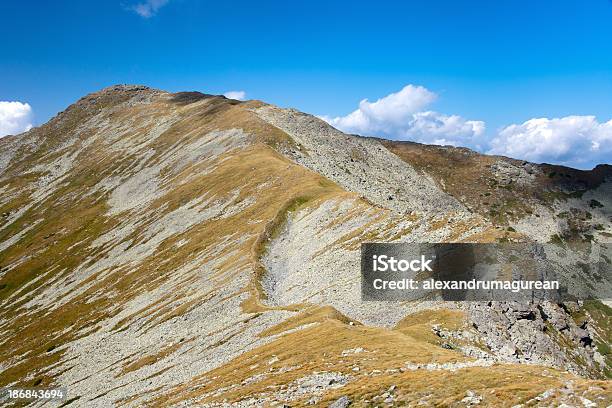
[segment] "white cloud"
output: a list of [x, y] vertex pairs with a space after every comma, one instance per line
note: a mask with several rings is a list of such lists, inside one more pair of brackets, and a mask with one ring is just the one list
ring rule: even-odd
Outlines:
[[238, 100], [245, 100], [246, 96], [246, 92], [244, 91], [229, 91], [223, 94], [226, 98]]
[[26, 103], [16, 102], [0, 101], [0, 137], [8, 135], [15, 135], [26, 131], [32, 128], [31, 118], [32, 120], [32, 110], [30, 105]]
[[405, 131], [404, 138], [441, 145], [466, 146], [479, 148], [480, 136], [484, 135], [485, 127], [485, 123], [481, 121], [466, 120], [457, 115], [446, 115], [431, 111], [413, 113], [413, 117]]
[[133, 5], [130, 9], [142, 17], [146, 19], [151, 17], [155, 15], [161, 7], [165, 6], [170, 0], [146, 0], [146, 1]]
[[365, 99], [360, 102], [358, 109], [345, 116], [332, 118], [325, 116], [320, 117], [337, 128], [348, 133], [355, 133], [370, 136], [383, 136], [393, 139], [406, 139], [426, 143], [459, 145], [475, 147], [479, 146], [479, 137], [484, 134], [485, 126], [484, 122], [466, 120], [457, 115], [447, 115], [424, 109], [436, 100], [436, 94], [421, 86], [407, 85], [403, 89], [372, 102]]
[[447, 115], [427, 109], [437, 98], [436, 94], [421, 86], [407, 85], [403, 89], [372, 102], [365, 99], [360, 102], [357, 109], [345, 116], [335, 117], [321, 116], [322, 119], [344, 132], [400, 140], [409, 140], [430, 144], [463, 146], [491, 154], [505, 155], [513, 158], [535, 162], [545, 162], [580, 168], [590, 168], [599, 163], [610, 163], [612, 156], [612, 120], [600, 124], [594, 116], [569, 116], [555, 119], [537, 118], [503, 128], [491, 139], [485, 138], [485, 125], [483, 121], [467, 120], [457, 115]]
[[568, 117], [550, 119], [546, 118], [539, 118], [531, 119], [519, 125], [514, 124], [501, 130], [498, 135], [490, 143], [490, 150], [486, 153], [503, 155], [535, 162], [545, 162], [581, 168], [587, 168], [599, 163], [609, 163], [612, 156], [612, 120], [600, 124], [594, 116], [566, 116]]

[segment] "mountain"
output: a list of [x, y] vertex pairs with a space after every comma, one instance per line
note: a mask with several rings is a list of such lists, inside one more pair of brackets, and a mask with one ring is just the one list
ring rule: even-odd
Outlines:
[[117, 85], [83, 97], [44, 125], [20, 135], [0, 138], [0, 386], [67, 387], [69, 406], [324, 406], [417, 405], [446, 406], [574, 405], [611, 405], [610, 308], [599, 301], [530, 305], [514, 303], [363, 302], [360, 295], [359, 252], [361, 242], [595, 242], [610, 242], [612, 231], [612, 167], [604, 165], [585, 171], [482, 155], [466, 149], [381, 140], [344, 134], [313, 116], [257, 101], [243, 102], [195, 92], [170, 93], [141, 86]]

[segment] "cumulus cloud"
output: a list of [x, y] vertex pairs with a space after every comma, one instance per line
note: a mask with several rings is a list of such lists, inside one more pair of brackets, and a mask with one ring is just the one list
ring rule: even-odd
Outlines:
[[485, 126], [484, 122], [467, 120], [457, 115], [447, 115], [425, 109], [437, 99], [437, 95], [429, 90], [421, 86], [407, 85], [403, 89], [372, 102], [365, 99], [360, 102], [358, 109], [345, 116], [331, 118], [327, 116], [320, 117], [333, 126], [345, 132], [371, 136], [382, 136], [394, 139], [406, 139], [425, 143], [459, 145], [475, 147], [479, 147], [479, 138], [484, 134]]
[[485, 123], [481, 121], [466, 120], [457, 115], [446, 115], [431, 111], [413, 113], [413, 117], [408, 126], [405, 130], [404, 137], [424, 142], [428, 142], [440, 145], [466, 146], [479, 148], [481, 143], [480, 138], [484, 134], [485, 128]]
[[223, 94], [226, 98], [238, 100], [245, 100], [246, 96], [246, 92], [244, 91], [229, 91]]
[[32, 120], [32, 110], [30, 105], [26, 103], [16, 102], [0, 101], [0, 137], [8, 135], [15, 135], [26, 131], [32, 128], [31, 118]]
[[408, 85], [398, 92], [392, 93], [373, 102], [365, 99], [360, 102], [358, 108], [345, 116], [334, 117], [322, 116], [319, 117], [344, 132], [400, 140], [408, 140], [431, 144], [461, 146], [468, 147], [484, 153], [508, 156], [513, 158], [535, 162], [545, 162], [580, 168], [590, 168], [599, 163], [610, 163], [612, 155], [612, 120], [600, 124], [594, 116], [569, 116], [561, 118], [533, 118], [521, 124], [514, 124], [501, 129], [491, 138], [485, 137], [485, 122], [477, 120], [467, 120], [460, 116], [444, 114], [428, 109], [437, 98], [435, 93], [421, 86]]
[[133, 5], [130, 9], [140, 16], [146, 19], [150, 18], [157, 14], [158, 10], [167, 4], [170, 0], [146, 0], [146, 1]]
[[545, 162], [581, 168], [588, 168], [598, 163], [609, 163], [612, 156], [612, 120], [600, 124], [594, 116], [566, 116], [568, 117], [550, 119], [546, 118], [539, 118], [531, 119], [521, 124], [516, 124], [504, 127], [490, 143], [490, 148], [487, 153], [503, 155], [535, 162]]

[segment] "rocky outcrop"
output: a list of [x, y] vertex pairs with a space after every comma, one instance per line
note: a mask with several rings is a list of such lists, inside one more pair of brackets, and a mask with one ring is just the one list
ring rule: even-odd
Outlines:
[[576, 303], [560, 304], [545, 302], [538, 304], [530, 304], [514, 302], [490, 302], [488, 303], [475, 303], [469, 306], [469, 317], [473, 326], [481, 335], [492, 355], [502, 361], [547, 365], [583, 375], [604, 376], [604, 370], [600, 365], [601, 356], [596, 349], [589, 328], [592, 321], [585, 319], [579, 326], [571, 316], [571, 311], [579, 310], [580, 306]]

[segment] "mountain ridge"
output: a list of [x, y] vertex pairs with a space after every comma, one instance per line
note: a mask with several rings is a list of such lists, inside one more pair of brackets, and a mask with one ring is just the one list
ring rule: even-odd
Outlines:
[[[605, 241], [610, 233], [609, 179], [583, 190], [552, 186], [549, 194], [522, 205], [540, 217], [512, 208], [502, 217], [472, 208], [488, 191], [501, 205], [517, 192], [503, 187], [503, 179], [541, 190], [515, 163], [505, 164], [492, 159], [491, 177], [498, 181], [470, 198], [449, 187], [454, 179], [419, 165], [417, 154], [396, 154], [379, 141], [345, 135], [312, 116], [254, 101], [239, 101], [194, 92], [170, 93], [141, 86], [113, 86], [85, 96], [44, 125], [0, 141], [0, 327], [4, 340], [0, 341], [0, 385], [67, 385], [75, 405], [223, 405], [225, 400], [240, 405], [329, 403], [345, 395], [364, 404], [397, 384], [396, 401], [426, 398], [432, 405], [459, 402], [473, 389], [491, 406], [527, 402], [552, 388], [551, 401], [579, 401], [578, 396], [605, 401], [610, 382], [586, 378], [605, 378], [606, 357], [595, 347], [580, 345], [585, 335], [595, 344], [606, 344], [606, 306], [566, 311], [560, 304], [526, 311], [517, 306], [477, 307], [473, 310], [438, 302], [409, 305], [361, 302], [357, 286], [359, 242], [369, 241], [495, 242], [507, 240], [585, 240]], [[471, 325], [494, 316], [510, 322], [497, 339]], [[428, 388], [423, 379], [434, 375], [447, 384], [451, 375], [458, 381], [449, 395]], [[526, 378], [533, 388], [519, 392], [501, 381], [506, 376]], [[582, 216], [579, 224], [559, 214], [572, 211]], [[498, 393], [490, 396], [477, 381], [483, 381]], [[535, 177], [555, 178], [537, 167]], [[537, 325], [521, 317], [532, 312]], [[412, 382], [422, 384], [414, 391], [404, 386]]]
[[[562, 165], [558, 165], [545, 162], [541, 163], [527, 162], [523, 160], [501, 155], [489, 155], [478, 152], [468, 147], [448, 145], [432, 145], [408, 140], [386, 139], [374, 136], [365, 136], [357, 134], [349, 134], [352, 136], [363, 138], [402, 144], [403, 143], [415, 145], [435, 147], [438, 146], [442, 149], [451, 149], [465, 152], [469, 154], [482, 155], [514, 161], [561, 169], [569, 169], [578, 172], [591, 172], [599, 168], [598, 172], [602, 172], [609, 177], [608, 171], [612, 171], [612, 164], [600, 163], [590, 170], [582, 170]], [[170, 93], [160, 89], [140, 84], [114, 84], [89, 93], [82, 97], [74, 103], [70, 105], [64, 110], [59, 112], [42, 125], [31, 128], [35, 129], [46, 124], [72, 107], [77, 105], [81, 102], [89, 102], [97, 96], [120, 91], [149, 91], [155, 93]], [[209, 94], [203, 93], [199, 91], [181, 91], [174, 93], [176, 101], [181, 101], [187, 103], [207, 98], [221, 98], [239, 103], [253, 103], [264, 104], [263, 100], [251, 99], [242, 101], [228, 98], [223, 95]], [[21, 134], [3, 136], [3, 138], [19, 136]], [[299, 112], [296, 108], [288, 108], [287, 109]]]

